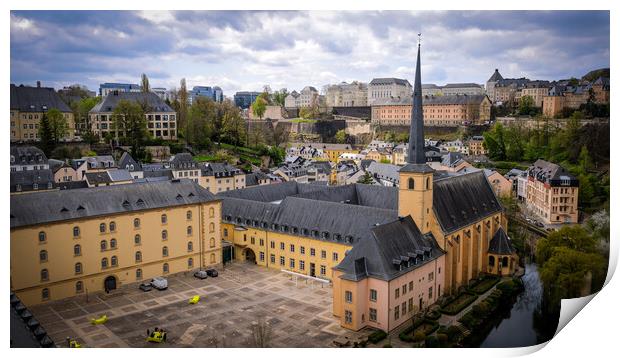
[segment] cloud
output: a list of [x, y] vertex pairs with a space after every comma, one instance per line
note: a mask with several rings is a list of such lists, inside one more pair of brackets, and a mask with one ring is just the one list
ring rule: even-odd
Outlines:
[[229, 97], [239, 90], [259, 90], [268, 83], [273, 88], [300, 89], [308, 85], [320, 88], [329, 83], [358, 80], [368, 82], [374, 77], [398, 76], [412, 80], [419, 32], [422, 32], [422, 74], [424, 83], [469, 82], [484, 83], [497, 67], [504, 77], [529, 77], [533, 79], [555, 79], [581, 76], [592, 69], [610, 66], [610, 11], [238, 11], [12, 11], [10, 16], [11, 58], [11, 82], [33, 84], [37, 79], [57, 87], [80, 82], [93, 89], [106, 81], [138, 82], [141, 73], [147, 73], [153, 86], [177, 87], [181, 78], [186, 78], [189, 85], [219, 85]]

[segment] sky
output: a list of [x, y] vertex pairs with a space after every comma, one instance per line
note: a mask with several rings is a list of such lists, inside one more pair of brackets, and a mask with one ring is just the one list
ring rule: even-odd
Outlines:
[[285, 88], [298, 91], [309, 84], [321, 90], [327, 84], [355, 81], [368, 82], [375, 77], [395, 77], [413, 80], [418, 33], [422, 33], [422, 82], [439, 84], [465, 82], [485, 83], [497, 67], [504, 78], [515, 77], [549, 80], [583, 76], [591, 70], [610, 66], [610, 19], [607, 11], [354, 11], [10, 11], [10, 55], [11, 83], [34, 85], [39, 79], [43, 86], [59, 88], [76, 83], [97, 91], [101, 82], [139, 83], [141, 73], [147, 73], [151, 87], [179, 88], [180, 79], [185, 77], [189, 88], [197, 85], [220, 86], [226, 96], [232, 97], [236, 91], [261, 91], [266, 84], [274, 90]]

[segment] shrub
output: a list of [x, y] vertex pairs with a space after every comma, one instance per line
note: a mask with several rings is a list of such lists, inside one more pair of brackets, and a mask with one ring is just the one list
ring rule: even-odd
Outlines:
[[368, 341], [374, 344], [378, 343], [379, 342], [387, 337], [387, 333], [385, 331], [381, 330], [376, 330], [368, 336]]
[[392, 348], [392, 345], [389, 343], [387, 343], [383, 345], [383, 348]]
[[429, 336], [428, 338], [427, 336], [425, 343], [426, 347], [433, 348], [437, 348], [440, 346], [437, 337], [433, 336]]
[[413, 341], [416, 342], [420, 342], [425, 340], [426, 336], [423, 332], [415, 332], [415, 334], [413, 336]]
[[435, 336], [437, 336], [437, 339], [440, 345], [441, 346], [442, 346], [446, 345], [448, 341], [448, 337], [447, 334], [443, 333], [439, 333]]
[[477, 299], [477, 295], [469, 293], [464, 292], [459, 295], [453, 300], [449, 302], [441, 308], [441, 312], [450, 315], [455, 315], [457, 314]]
[[486, 292], [493, 287], [496, 283], [500, 281], [500, 278], [496, 276], [487, 276], [482, 279], [472, 286], [470, 287], [470, 291], [477, 294], [482, 294]]
[[450, 341], [456, 341], [461, 335], [461, 333], [459, 329], [455, 326], [451, 326], [447, 329], [446, 333]]
[[426, 314], [426, 318], [430, 320], [436, 320], [440, 318], [441, 316], [441, 312], [438, 311], [440, 310], [432, 310], [434, 311], [430, 311]]

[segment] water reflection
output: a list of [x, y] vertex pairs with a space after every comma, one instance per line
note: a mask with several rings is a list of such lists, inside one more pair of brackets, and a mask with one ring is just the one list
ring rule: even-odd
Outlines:
[[553, 335], [557, 326], [559, 315], [547, 313], [543, 309], [543, 288], [538, 273], [536, 264], [526, 264], [526, 274], [522, 277], [525, 288], [523, 292], [518, 296], [516, 301], [509, 312], [506, 312], [504, 317], [498, 318], [498, 322], [495, 324], [486, 338], [479, 347], [490, 348], [513, 347], [521, 347], [535, 345], [549, 340]]

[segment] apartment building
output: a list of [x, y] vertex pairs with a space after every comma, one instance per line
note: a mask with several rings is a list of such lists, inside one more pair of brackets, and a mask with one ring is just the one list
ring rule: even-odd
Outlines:
[[521, 90], [521, 97], [525, 96], [529, 96], [533, 99], [535, 107], [543, 107], [543, 98], [548, 95], [549, 90], [551, 86], [549, 81], [531, 81], [525, 84]]
[[285, 108], [295, 108], [310, 107], [315, 105], [319, 106], [319, 93], [314, 86], [306, 86], [299, 92], [294, 91], [289, 94], [285, 99]]
[[578, 200], [579, 184], [578, 180], [565, 169], [559, 165], [542, 160], [537, 160], [528, 170], [528, 179], [526, 203], [528, 209], [546, 224], [577, 223], [579, 218], [578, 205]]
[[354, 107], [367, 106], [368, 100], [368, 84], [355, 81], [349, 83], [343, 82], [339, 84], [327, 86], [325, 93], [326, 105], [329, 107]]
[[446, 96], [467, 95], [467, 96], [484, 95], [485, 94], [485, 90], [483, 86], [475, 83], [449, 83], [441, 87], [441, 91], [442, 95]]
[[246, 175], [239, 169], [226, 163], [205, 163], [200, 166], [201, 177], [199, 179], [199, 183], [203, 188], [208, 189], [211, 193], [216, 194], [231, 190], [242, 189], [246, 187]]
[[368, 84], [368, 98], [367, 105], [373, 106], [378, 100], [384, 101], [390, 99], [401, 99], [410, 102], [412, 94], [412, 87], [408, 80], [395, 78], [375, 78]]

